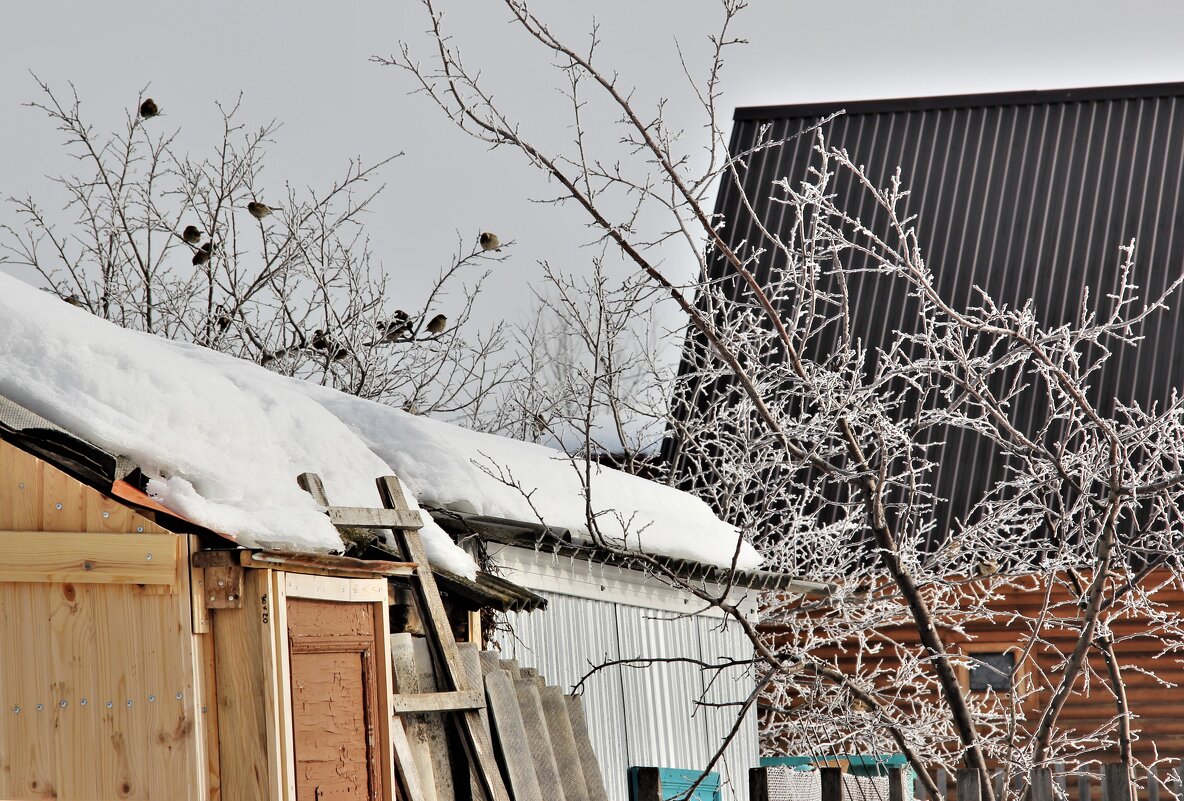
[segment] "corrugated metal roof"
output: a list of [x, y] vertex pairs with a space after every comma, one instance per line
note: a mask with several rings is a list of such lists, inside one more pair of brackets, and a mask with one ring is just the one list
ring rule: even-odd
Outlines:
[[[1084, 288], [1096, 300], [1115, 289], [1120, 246], [1138, 239], [1135, 280], [1145, 298], [1159, 295], [1184, 266], [1184, 83], [1139, 86], [740, 109], [729, 146], [734, 154], [753, 148], [762, 135], [772, 140], [789, 137], [844, 106], [849, 112], [821, 126], [828, 145], [846, 149], [876, 185], [886, 186], [898, 166], [909, 195], [904, 213], [915, 214], [919, 242], [941, 290], [956, 305], [967, 305], [977, 284], [999, 302], [1018, 306], [1033, 297], [1044, 322], [1055, 325], [1075, 320]], [[1109, 363], [1090, 379], [1089, 398], [1107, 415], [1119, 401], [1161, 402], [1184, 383], [1184, 348], [1179, 346], [1183, 303], [1178, 302], [1142, 327], [1147, 340], [1138, 348], [1117, 346]], [[789, 224], [787, 207], [771, 200], [773, 181], [784, 178], [797, 184], [820, 162], [808, 134], [749, 156], [741, 181], [756, 213], [775, 234]], [[881, 275], [865, 273], [851, 276], [853, 335], [873, 348], [886, 344], [894, 329], [914, 330], [915, 306], [899, 284]], [[972, 498], [1003, 475], [1003, 467], [983, 444], [957, 431], [944, 447], [950, 454], [937, 477], [937, 493], [951, 499], [943, 525], [966, 511]], [[723, 181], [715, 212], [727, 221], [725, 236], [733, 246], [758, 247], [760, 235], [732, 182]], [[838, 206], [876, 229], [884, 224], [851, 178], [841, 176], [830, 184]], [[757, 279], [763, 279], [782, 257], [771, 248]], [[819, 340], [812, 344], [822, 353], [831, 343]], [[866, 266], [853, 256], [852, 269]]]

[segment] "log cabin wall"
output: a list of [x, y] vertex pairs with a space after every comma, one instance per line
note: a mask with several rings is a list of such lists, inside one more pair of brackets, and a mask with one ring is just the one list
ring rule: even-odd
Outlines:
[[[1184, 655], [1161, 654], [1164, 644], [1150, 633], [1150, 620], [1127, 615], [1111, 624], [1131, 711], [1135, 716], [1132, 726], [1136, 737], [1133, 747], [1136, 757], [1149, 760], [1156, 750], [1160, 756], [1184, 756]], [[1060, 717], [1060, 726], [1083, 738], [1108, 723], [1116, 713], [1116, 700], [1110, 689], [1106, 665], [1096, 649], [1091, 649], [1088, 656], [1094, 675], [1088, 684], [1080, 677]], [[1029, 664], [1018, 666], [1018, 673], [1034, 682], [1035, 696], [1025, 705], [1024, 726], [1031, 732], [1041, 711], [1048, 702], [1058, 677], [1058, 653], [1071, 651], [1077, 632], [1068, 627], [1044, 630], [1044, 635], [1055, 648], [1036, 645]], [[1022, 624], [1002, 625], [983, 622], [966, 626], [970, 639], [963, 641], [943, 629], [946, 644], [964, 653], [1001, 652], [1025, 642], [1030, 629]], [[1008, 588], [990, 606], [999, 611], [1017, 613], [1034, 620], [1044, 605], [1044, 590], [1034, 579], [1016, 580], [1025, 586]], [[900, 664], [887, 648], [874, 658], [850, 647], [815, 652], [842, 670], [854, 674], [858, 658], [866, 665], [877, 662], [892, 670]], [[1159, 589], [1154, 598], [1170, 611], [1184, 610], [1184, 591], [1174, 585]], [[895, 627], [878, 630], [917, 653], [922, 649], [913, 628]], [[1061, 586], [1050, 595], [1059, 617], [1074, 618], [1076, 606]], [[785, 744], [763, 735], [762, 754], [785, 755]], [[767, 620], [760, 628], [775, 641], [785, 637], [786, 627]], [[1084, 756], [1089, 759], [1116, 760], [1115, 749], [1098, 746]], [[1166, 574], [1151, 574], [1144, 586], [1156, 586], [1168, 580]], [[936, 694], [917, 694], [917, 703], [939, 703]], [[765, 710], [761, 730], [766, 731], [771, 720]], [[1176, 685], [1167, 687], [1149, 673]]]
[[217, 796], [216, 764], [205, 735], [207, 644], [193, 633], [188, 564], [190, 542], [9, 443], [0, 441], [0, 664], [0, 797], [7, 799], [203, 799]]

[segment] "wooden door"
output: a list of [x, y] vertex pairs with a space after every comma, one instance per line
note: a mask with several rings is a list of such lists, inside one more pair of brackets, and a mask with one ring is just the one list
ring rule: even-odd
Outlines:
[[288, 625], [297, 801], [379, 801], [383, 797], [379, 737], [379, 716], [384, 706], [378, 700], [375, 618], [371, 603], [348, 603], [292, 598], [288, 599]]

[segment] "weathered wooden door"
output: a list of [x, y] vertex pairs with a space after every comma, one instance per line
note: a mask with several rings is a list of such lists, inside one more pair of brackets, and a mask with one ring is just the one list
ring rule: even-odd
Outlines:
[[335, 602], [293, 598], [288, 599], [288, 625], [297, 801], [379, 801], [383, 796], [379, 754], [379, 717], [384, 706], [378, 700], [375, 623], [372, 604]]

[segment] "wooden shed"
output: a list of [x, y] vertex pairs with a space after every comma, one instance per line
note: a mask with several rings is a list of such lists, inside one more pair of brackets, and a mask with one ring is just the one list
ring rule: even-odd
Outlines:
[[[509, 583], [479, 574], [476, 582], [444, 573], [442, 584], [451, 601], [445, 610], [428, 568], [420, 545], [397, 533], [409, 561], [249, 549], [175, 515], [139, 489], [137, 470], [0, 397], [0, 658], [0, 798], [334, 801], [436, 797], [412, 793], [399, 758], [411, 758], [400, 718], [404, 707], [474, 710], [485, 703], [456, 680], [453, 629], [464, 630], [483, 603], [529, 610], [544, 601]], [[415, 627], [436, 645], [437, 675], [455, 691], [409, 701], [392, 684], [391, 611], [396, 611], [396, 632]], [[331, 518], [353, 515], [413, 531], [420, 515], [397, 502], [385, 509], [328, 508]], [[319, 501], [328, 506], [316, 478], [301, 477]], [[470, 757], [477, 764], [492, 765], [489, 752]], [[421, 614], [404, 614], [410, 601]]]
[[216, 539], [173, 517], [127, 481], [116, 481], [105, 493], [12, 442], [0, 441], [0, 676], [0, 796], [5, 798], [134, 799], [391, 799], [393, 772], [385, 699], [391, 682], [388, 648], [387, 575], [409, 572], [407, 564], [268, 552], [209, 550]]

